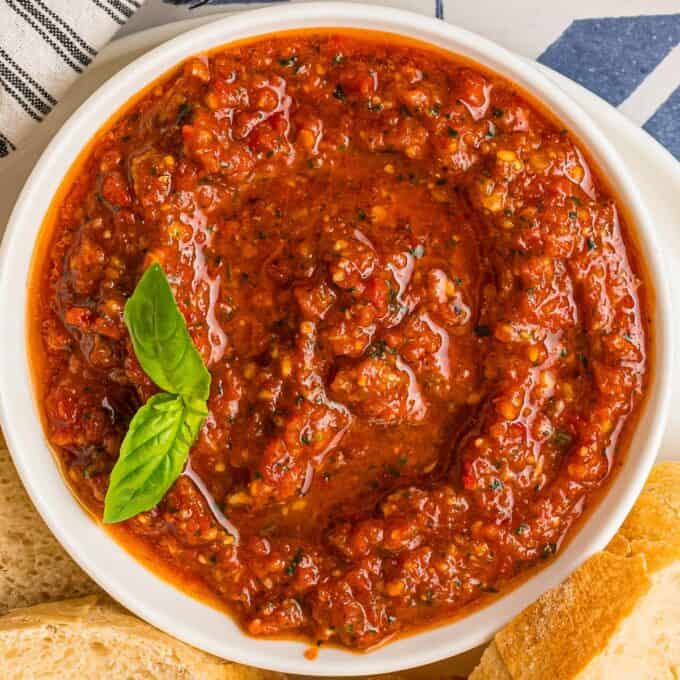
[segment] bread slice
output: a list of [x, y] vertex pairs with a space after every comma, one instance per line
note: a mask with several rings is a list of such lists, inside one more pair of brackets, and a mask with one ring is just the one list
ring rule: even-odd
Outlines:
[[62, 548], [42, 520], [28, 498], [14, 467], [3, 438], [0, 432], [0, 615], [11, 608], [28, 606], [42, 602], [74, 597], [101, 592], [97, 585], [78, 567]]
[[578, 676], [579, 680], [599, 680], [605, 678], [613, 678], [624, 680], [664, 679], [675, 680], [680, 676], [680, 560], [674, 564], [652, 575], [652, 585], [647, 595], [642, 598], [635, 607], [635, 613], [624, 620], [601, 653], [590, 662]]
[[53, 679], [66, 680], [99, 680], [103, 678], [145, 680], [283, 680], [283, 675], [227, 662], [197, 650], [166, 635], [128, 613], [107, 596], [91, 596], [14, 610], [0, 618], [0, 674], [3, 680]]
[[565, 582], [543, 596], [498, 633], [469, 680], [582, 680], [676, 680], [680, 675], [680, 462], [665, 462], [655, 466], [640, 498], [607, 550], [592, 557]]

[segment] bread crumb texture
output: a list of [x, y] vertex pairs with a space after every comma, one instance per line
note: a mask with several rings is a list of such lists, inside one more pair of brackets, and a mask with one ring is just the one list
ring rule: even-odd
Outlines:
[[201, 652], [166, 635], [128, 613], [107, 596], [101, 595], [13, 610], [0, 619], [0, 657], [2, 665], [1, 677], [6, 680], [45, 679], [84, 680], [104, 678], [147, 680], [183, 680], [187, 679], [216, 680], [278, 680], [284, 677], [279, 674], [233, 664]]
[[0, 432], [0, 614], [12, 608], [28, 606], [39, 603], [101, 592], [97, 585], [79, 568], [61, 547], [35, 510], [23, 488], [12, 462], [4, 440]]
[[680, 462], [664, 462], [655, 466], [639, 499], [618, 533], [605, 551], [592, 557], [564, 583], [545, 594], [498, 633], [469, 680], [679, 680], [680, 669]]

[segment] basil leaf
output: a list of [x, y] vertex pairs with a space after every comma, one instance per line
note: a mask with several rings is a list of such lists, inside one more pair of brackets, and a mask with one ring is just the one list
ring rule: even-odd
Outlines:
[[119, 522], [152, 508], [160, 501], [182, 471], [190, 449], [198, 434], [207, 413], [206, 403], [195, 399], [185, 400], [183, 396], [161, 393], [152, 396], [133, 418], [122, 444], [119, 458], [112, 471], [106, 496], [103, 519], [105, 523]]
[[124, 319], [129, 331], [136, 356], [143, 370], [161, 390], [187, 397], [208, 400], [211, 377], [189, 335], [184, 318], [179, 310], [167, 279], [160, 265], [154, 263], [145, 272], [125, 306]]
[[163, 392], [152, 396], [133, 418], [121, 446], [119, 458], [111, 472], [104, 508], [103, 522], [108, 523], [123, 521], [155, 506], [163, 497], [182, 471], [190, 450], [208, 413], [207, 406], [211, 377], [192, 341], [165, 274], [159, 264], [154, 264], [145, 272], [125, 307], [124, 318], [130, 334], [136, 356], [145, 372]]

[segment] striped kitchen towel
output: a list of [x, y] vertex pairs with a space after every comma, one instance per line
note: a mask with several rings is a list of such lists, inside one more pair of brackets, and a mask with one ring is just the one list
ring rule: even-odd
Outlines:
[[29, 134], [34, 124], [45, 117], [76, 78], [90, 63], [98, 52], [141, 5], [144, 0], [0, 0], [0, 163], [17, 148]]

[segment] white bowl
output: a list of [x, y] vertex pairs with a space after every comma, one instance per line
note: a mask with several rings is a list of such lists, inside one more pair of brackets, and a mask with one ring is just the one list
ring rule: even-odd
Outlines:
[[[555, 85], [534, 68], [506, 50], [474, 34], [439, 21], [403, 11], [350, 3], [316, 3], [273, 7], [232, 16], [202, 26], [161, 45], [122, 70], [88, 99], [55, 136], [30, 176], [15, 207], [0, 252], [0, 306], [4, 319], [0, 342], [0, 418], [17, 469], [35, 505], [54, 534], [79, 565], [110, 594], [142, 618], [182, 640], [224, 658], [281, 671], [314, 675], [356, 675], [394, 671], [433, 662], [465, 651], [490, 639], [495, 631], [545, 591], [562, 581], [588, 556], [606, 545], [630, 510], [655, 459], [668, 409], [672, 354], [670, 301], [654, 226], [623, 163], [594, 123]], [[82, 147], [124, 102], [160, 75], [190, 55], [240, 39], [290, 29], [326, 26], [362, 28], [395, 33], [437, 45], [468, 57], [510, 79], [548, 106], [578, 137], [611, 182], [633, 223], [656, 295], [654, 349], [656, 363], [645, 406], [624, 463], [599, 505], [556, 559], [517, 588], [461, 620], [408, 637], [364, 655], [333, 648], [323, 649], [313, 663], [303, 657], [306, 646], [303, 642], [259, 640], [246, 636], [228, 616], [180, 592], [137, 562], [82, 510], [62, 479], [43, 433], [32, 391], [26, 346], [28, 276], [34, 245], [51, 200]]]

